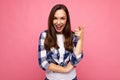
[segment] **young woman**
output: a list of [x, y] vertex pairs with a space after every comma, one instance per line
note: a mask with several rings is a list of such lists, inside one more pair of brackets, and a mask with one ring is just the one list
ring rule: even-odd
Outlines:
[[79, 63], [83, 56], [83, 27], [77, 27], [79, 28], [74, 30], [76, 31], [72, 32], [71, 29], [70, 18], [68, 10], [65, 5], [61, 4], [58, 4], [54, 6], [51, 11], [48, 20], [48, 30], [43, 31], [40, 35], [38, 49], [38, 56], [39, 64], [42, 69], [46, 71], [46, 79], [44, 80], [77, 80], [76, 71], [75, 65]]

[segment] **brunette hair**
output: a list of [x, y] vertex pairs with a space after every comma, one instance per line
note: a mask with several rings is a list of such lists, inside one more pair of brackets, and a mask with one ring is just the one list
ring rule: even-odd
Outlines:
[[56, 5], [52, 8], [48, 18], [48, 29], [46, 38], [44, 43], [46, 51], [47, 50], [51, 50], [49, 49], [53, 47], [57, 49], [60, 47], [57, 45], [56, 31], [53, 25], [53, 21], [55, 12], [58, 10], [63, 9], [65, 11], [67, 18], [66, 24], [63, 30], [63, 34], [65, 39], [64, 44], [65, 49], [69, 51], [72, 51], [73, 47], [72, 34], [70, 20], [70, 16], [68, 10], [66, 6], [62, 4], [58, 4]]

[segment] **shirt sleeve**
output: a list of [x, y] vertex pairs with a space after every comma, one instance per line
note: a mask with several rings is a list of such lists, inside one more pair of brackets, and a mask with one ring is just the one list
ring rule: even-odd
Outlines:
[[[74, 52], [74, 48], [73, 51], [70, 56], [70, 60], [72, 64], [72, 65], [76, 66], [81, 60], [83, 57], [83, 51], [79, 54], [81, 55], [76, 56]], [[73, 35], [73, 43], [75, 48], [76, 46], [76, 45], [78, 41], [78, 40], [77, 36]]]
[[83, 57], [83, 52], [79, 54], [81, 55], [77, 56], [76, 56], [74, 52], [73, 53], [72, 52], [70, 56], [70, 60], [72, 64], [72, 65], [76, 66], [81, 60]]
[[38, 61], [40, 66], [43, 70], [47, 70], [49, 66], [50, 62], [50, 61], [47, 60], [47, 51], [45, 50], [44, 43], [46, 36], [46, 32], [42, 32], [40, 35], [38, 45]]

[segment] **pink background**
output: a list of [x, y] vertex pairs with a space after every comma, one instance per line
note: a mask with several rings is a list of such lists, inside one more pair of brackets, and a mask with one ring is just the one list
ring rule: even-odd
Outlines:
[[51, 9], [55, 4], [60, 3], [64, 4], [68, 7], [70, 14], [71, 18], [72, 30], [80, 25], [86, 25], [85, 29], [84, 50], [84, 57], [82, 61], [77, 65], [77, 71], [78, 79], [81, 80], [120, 80], [120, 8], [120, 1], [118, 0], [63, 0], [11, 0], [0, 0], [0, 80], [43, 80], [45, 76], [44, 71], [42, 71], [38, 64], [38, 53], [37, 49], [38, 43], [39, 33], [47, 28], [47, 20], [49, 13]]

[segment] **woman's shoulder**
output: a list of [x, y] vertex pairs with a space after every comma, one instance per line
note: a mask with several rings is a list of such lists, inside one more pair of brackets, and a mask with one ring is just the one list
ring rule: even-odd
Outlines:
[[47, 30], [43, 30], [42, 32], [41, 30], [41, 35], [43, 33], [47, 33], [49, 31]]
[[40, 33], [40, 37], [45, 38], [48, 31], [49, 30], [45, 30]]
[[45, 34], [49, 31], [47, 30], [45, 30], [41, 32], [40, 35]]

